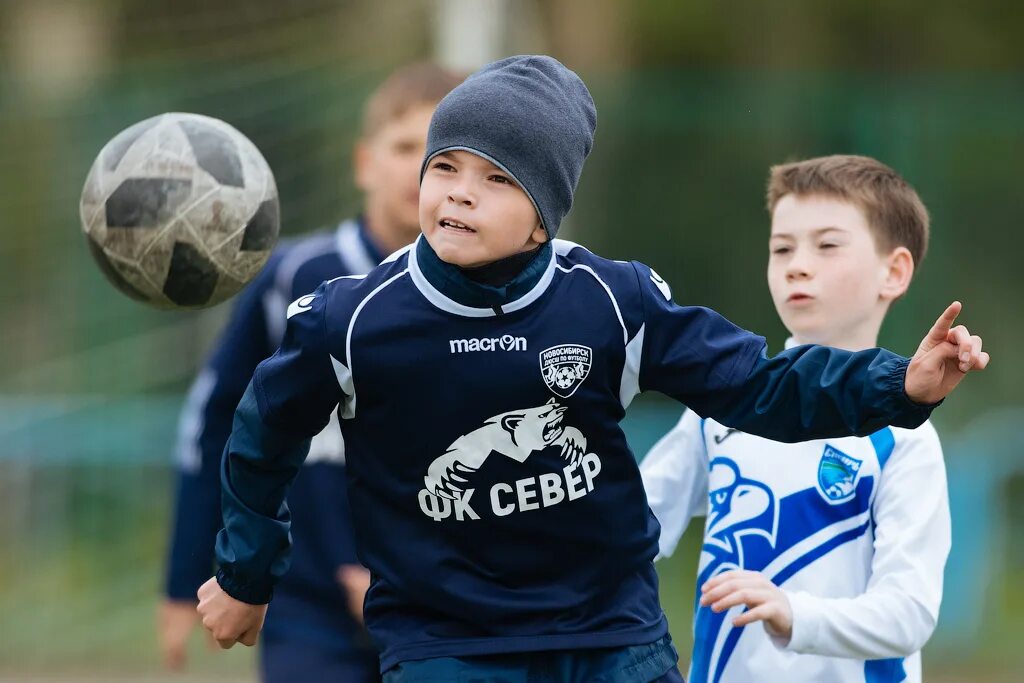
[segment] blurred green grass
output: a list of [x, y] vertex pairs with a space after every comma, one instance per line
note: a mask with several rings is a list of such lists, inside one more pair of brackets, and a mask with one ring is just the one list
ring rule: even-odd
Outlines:
[[[0, 510], [23, 520], [18, 530], [0, 534], [4, 550], [0, 555], [0, 680], [22, 680], [16, 676], [41, 675], [112, 678], [160, 671], [154, 619], [160, 594], [170, 504], [171, 478], [167, 466], [108, 466], [80, 465], [35, 467], [27, 474], [8, 464], [0, 468], [0, 480], [20, 485], [1, 489]], [[191, 644], [192, 674], [243, 677], [253, 669], [251, 652], [241, 647], [226, 653], [209, 651], [197, 629]]]

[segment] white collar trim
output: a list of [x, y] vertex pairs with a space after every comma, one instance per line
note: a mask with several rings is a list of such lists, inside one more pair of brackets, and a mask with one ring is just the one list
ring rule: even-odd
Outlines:
[[359, 233], [359, 225], [353, 218], [341, 223], [336, 232], [336, 249], [341, 260], [347, 265], [354, 274], [364, 274], [375, 268], [377, 264], [367, 250]]
[[[494, 309], [472, 307], [461, 304], [447, 297], [433, 286], [422, 272], [418, 264], [416, 255], [419, 241], [425, 239], [421, 234], [408, 252], [409, 271], [414, 284], [423, 296], [436, 307], [444, 311], [465, 317], [493, 317], [499, 314]], [[534, 302], [544, 293], [554, 277], [556, 251], [552, 249], [547, 267], [537, 284], [523, 296], [500, 307], [501, 313], [509, 313], [522, 309]]]

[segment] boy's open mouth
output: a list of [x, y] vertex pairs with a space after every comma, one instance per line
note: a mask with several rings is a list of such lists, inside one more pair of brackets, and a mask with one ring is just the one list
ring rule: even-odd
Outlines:
[[440, 227], [457, 232], [473, 233], [477, 231], [470, 226], [450, 218], [442, 218], [439, 222]]

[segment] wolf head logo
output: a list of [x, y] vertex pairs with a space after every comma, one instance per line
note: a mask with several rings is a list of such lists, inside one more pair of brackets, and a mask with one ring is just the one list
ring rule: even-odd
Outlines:
[[514, 411], [490, 418], [484, 425], [497, 424], [502, 428], [516, 448], [505, 454], [521, 462], [533, 451], [540, 450], [554, 443], [563, 432], [562, 421], [566, 408], [557, 403], [553, 398], [544, 405], [536, 408]]
[[567, 409], [552, 398], [542, 406], [503, 413], [489, 418], [483, 426], [456, 439], [442, 456], [435, 459], [429, 466], [425, 481], [427, 491], [438, 496], [453, 498], [469, 486], [468, 476], [480, 468], [493, 451], [522, 463], [533, 453], [551, 446], [559, 446], [564, 460], [576, 463], [586, 452], [587, 440], [576, 427], [563, 425], [563, 418]]

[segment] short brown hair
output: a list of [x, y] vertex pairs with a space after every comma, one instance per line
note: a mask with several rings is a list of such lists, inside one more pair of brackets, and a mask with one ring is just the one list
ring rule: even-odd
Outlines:
[[891, 168], [870, 157], [851, 155], [831, 155], [773, 166], [770, 170], [767, 191], [767, 209], [772, 214], [776, 205], [786, 195], [822, 195], [849, 201], [862, 210], [875, 237], [878, 248], [888, 251], [902, 246], [908, 249], [916, 265], [920, 265], [927, 250], [929, 235], [929, 216], [926, 208], [913, 188]]
[[364, 137], [371, 137], [384, 126], [401, 117], [417, 106], [425, 104], [436, 104], [455, 87], [464, 80], [465, 76], [432, 63], [424, 62], [407, 65], [396, 70], [371, 94], [363, 110], [362, 133]]

